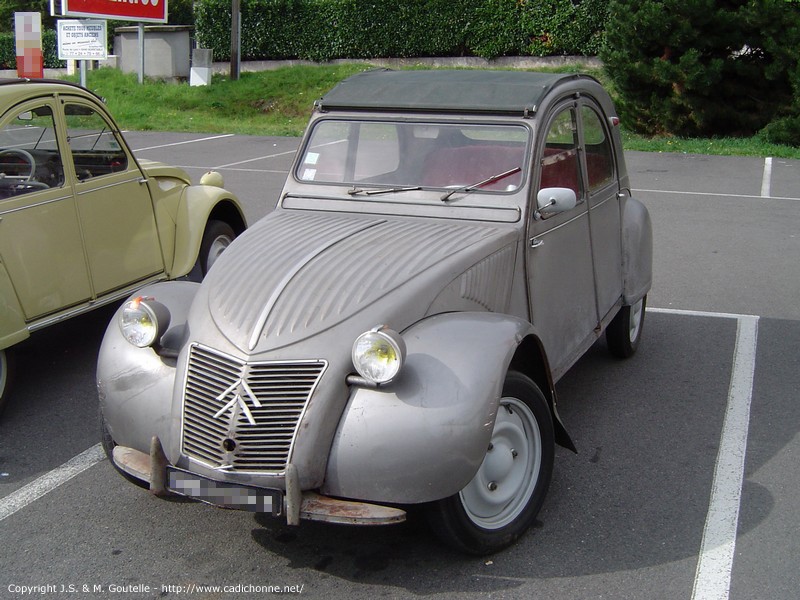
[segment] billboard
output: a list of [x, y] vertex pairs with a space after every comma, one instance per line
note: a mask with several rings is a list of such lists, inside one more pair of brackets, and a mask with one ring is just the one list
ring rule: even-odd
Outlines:
[[146, 22], [167, 23], [167, 0], [61, 0], [62, 14], [66, 16], [76, 16]]

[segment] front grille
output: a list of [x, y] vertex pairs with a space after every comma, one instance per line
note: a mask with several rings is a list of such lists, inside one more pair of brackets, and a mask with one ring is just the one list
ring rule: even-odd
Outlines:
[[326, 365], [324, 361], [247, 362], [199, 345], [193, 345], [190, 352], [184, 396], [182, 446], [183, 453], [213, 467], [227, 470], [261, 473], [279, 473], [285, 469], [298, 424], [309, 399], [321, 377]]

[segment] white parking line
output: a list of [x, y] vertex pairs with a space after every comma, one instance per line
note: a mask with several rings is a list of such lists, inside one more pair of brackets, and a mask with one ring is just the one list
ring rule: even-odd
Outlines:
[[104, 459], [105, 455], [99, 443], [71, 459], [62, 465], [31, 482], [0, 500], [0, 522], [10, 516]]
[[692, 598], [696, 600], [727, 600], [729, 596], [743, 480], [756, 356], [758, 317], [743, 317], [738, 320], [737, 333], [728, 401], [714, 475], [710, 500], [696, 573]]
[[165, 144], [135, 149], [132, 151], [138, 152], [162, 148], [193, 143], [195, 143], [213, 140], [231, 137], [235, 134], [223, 134], [221, 135], [213, 136], [184, 141]]
[[758, 316], [666, 309], [651, 309], [656, 313], [727, 318], [737, 319], [737, 331], [727, 405], [713, 479], [712, 487], [695, 577], [692, 600], [727, 600], [729, 596], [744, 473], [747, 442], [756, 358], [758, 327]]
[[212, 168], [218, 169], [240, 165], [267, 159], [274, 158], [291, 154], [295, 154], [296, 150], [287, 151], [278, 153], [254, 158], [230, 163], [219, 165]]
[[764, 169], [762, 178], [761, 195], [763, 197], [770, 197], [771, 188], [772, 168], [772, 157], [765, 157]]
[[[762, 200], [766, 199], [764, 195], [753, 195], [737, 194], [713, 192], [681, 191], [675, 190], [666, 190], [662, 189], [658, 190], [648, 189], [633, 189], [633, 193], [640, 192], [656, 194], [679, 195], [691, 196], [710, 197], [736, 198]], [[798, 197], [781, 197], [769, 196], [768, 200], [800, 200]]]

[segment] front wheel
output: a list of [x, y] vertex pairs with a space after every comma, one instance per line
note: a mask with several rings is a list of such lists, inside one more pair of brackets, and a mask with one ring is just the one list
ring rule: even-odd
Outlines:
[[632, 305], [622, 307], [609, 325], [606, 331], [606, 338], [609, 350], [615, 356], [622, 358], [628, 358], [636, 352], [641, 339], [645, 316], [646, 296]]
[[524, 375], [510, 370], [506, 378], [490, 442], [485, 457], [474, 478], [459, 493], [429, 505], [428, 518], [435, 533], [447, 544], [456, 549], [470, 554], [483, 555], [494, 553], [512, 544], [533, 524], [545, 498], [552, 474], [554, 455], [554, 433], [551, 412], [544, 396], [534, 382]]
[[232, 227], [227, 222], [216, 220], [209, 220], [206, 226], [201, 244], [198, 262], [202, 276], [204, 277], [222, 253], [230, 244], [236, 236]]

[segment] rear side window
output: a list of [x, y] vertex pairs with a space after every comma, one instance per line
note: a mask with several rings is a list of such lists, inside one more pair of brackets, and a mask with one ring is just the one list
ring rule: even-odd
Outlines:
[[0, 197], [7, 197], [62, 186], [64, 182], [64, 171], [57, 143], [52, 109], [48, 106], [39, 106], [19, 112], [0, 129]]
[[585, 106], [582, 108], [583, 130], [586, 155], [588, 183], [590, 191], [603, 187], [614, 179], [614, 166], [611, 145], [600, 117], [592, 108]]

